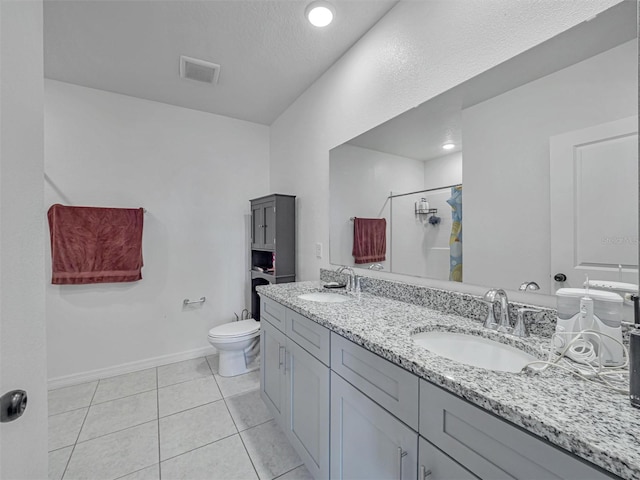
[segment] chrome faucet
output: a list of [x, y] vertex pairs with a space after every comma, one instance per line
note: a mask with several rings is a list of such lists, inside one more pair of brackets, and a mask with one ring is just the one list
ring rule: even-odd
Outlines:
[[[485, 322], [485, 327], [491, 328], [503, 333], [510, 333], [512, 329], [510, 322], [508, 303], [508, 298], [506, 292], [502, 289], [497, 289], [493, 288], [486, 292], [482, 300], [489, 305], [489, 313]], [[494, 309], [496, 301], [500, 301], [500, 318], [499, 323], [495, 323]]]
[[513, 330], [513, 335], [520, 337], [528, 337], [529, 333], [528, 329], [524, 320], [524, 314], [527, 312], [531, 312], [535, 314], [539, 314], [543, 312], [539, 309], [524, 307], [517, 310], [517, 317], [516, 324]]
[[384, 267], [383, 266], [381, 263], [374, 263], [367, 268], [370, 270], [374, 270], [372, 269], [379, 270], [383, 270]]
[[351, 267], [345, 266], [340, 266], [336, 271], [341, 274], [345, 271], [348, 273], [346, 291], [348, 292], [352, 292], [356, 290], [357, 277], [354, 271]]
[[540, 287], [536, 282], [532, 281], [527, 281], [529, 282], [524, 282], [519, 286], [519, 290], [522, 291], [535, 291], [540, 290]]

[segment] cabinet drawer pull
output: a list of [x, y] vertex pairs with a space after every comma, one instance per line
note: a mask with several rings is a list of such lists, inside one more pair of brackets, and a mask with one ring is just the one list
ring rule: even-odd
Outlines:
[[426, 470], [426, 468], [424, 465], [420, 465], [420, 469], [419, 480], [427, 480], [432, 474], [431, 470]]
[[409, 453], [405, 451], [400, 447], [399, 446], [397, 450], [398, 454], [399, 472], [399, 479], [402, 480], [402, 461], [405, 456]]
[[[285, 346], [279, 346], [279, 360], [278, 369], [280, 370], [283, 365], [283, 357], [282, 352], [285, 350]], [[285, 353], [286, 355], [286, 352]]]

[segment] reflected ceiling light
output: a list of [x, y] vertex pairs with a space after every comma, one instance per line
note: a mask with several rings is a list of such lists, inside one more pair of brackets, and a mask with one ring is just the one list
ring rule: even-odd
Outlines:
[[325, 27], [331, 23], [335, 14], [335, 8], [328, 2], [320, 0], [321, 1], [315, 1], [308, 5], [305, 12], [305, 15], [310, 23], [317, 27]]
[[449, 142], [442, 145], [442, 148], [445, 150], [450, 150], [455, 148], [455, 144]]

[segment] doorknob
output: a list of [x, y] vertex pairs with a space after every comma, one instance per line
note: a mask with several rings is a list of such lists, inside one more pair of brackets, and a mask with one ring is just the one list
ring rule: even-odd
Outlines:
[[13, 421], [20, 417], [25, 411], [27, 404], [27, 393], [23, 390], [15, 390], [6, 393], [0, 397], [0, 422], [5, 423]]
[[567, 279], [566, 275], [562, 273], [558, 273], [554, 275], [554, 280], [557, 282], [565, 282]]

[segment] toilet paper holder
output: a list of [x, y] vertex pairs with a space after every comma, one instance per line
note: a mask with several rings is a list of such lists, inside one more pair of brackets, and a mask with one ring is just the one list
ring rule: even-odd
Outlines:
[[199, 300], [191, 301], [187, 298], [186, 297], [183, 301], [183, 306], [186, 306], [194, 304], [200, 304], [205, 303], [206, 299], [206, 297], [202, 296]]

